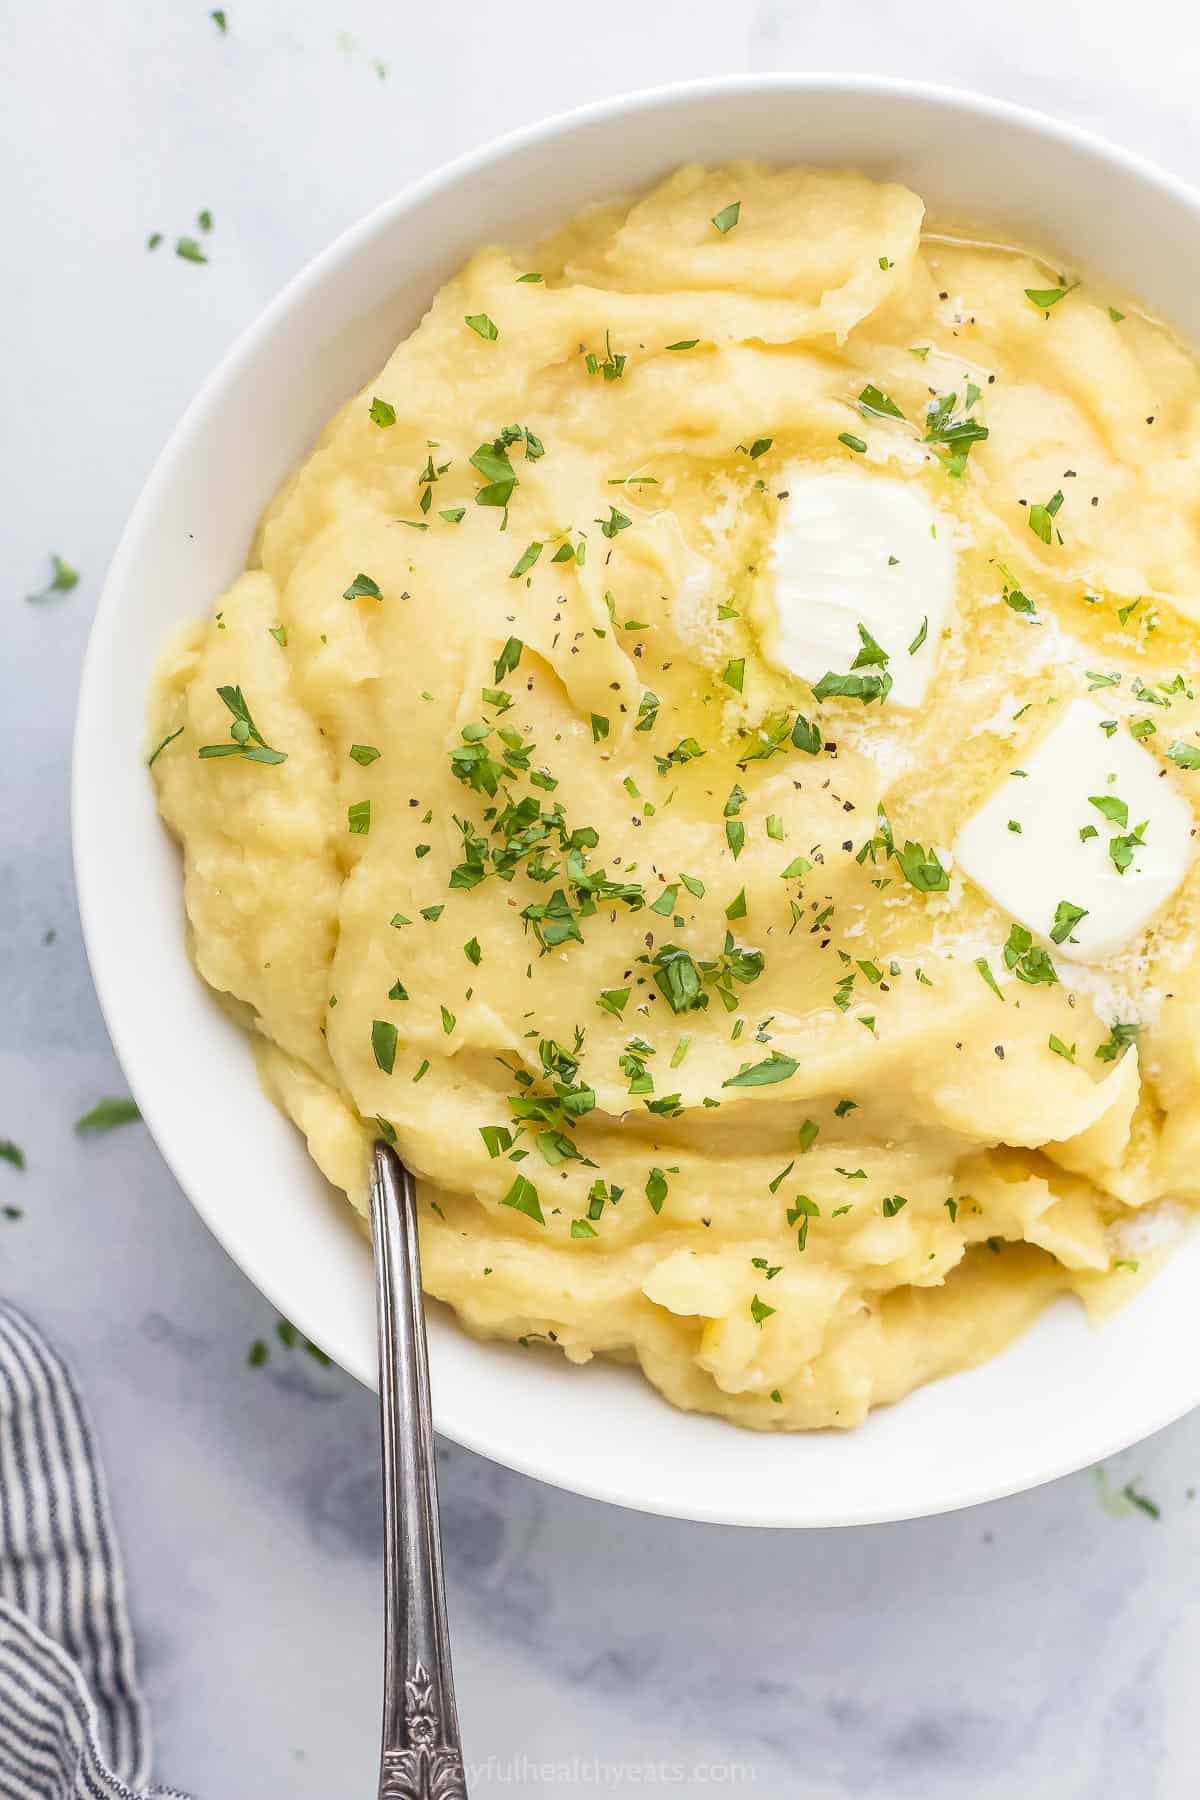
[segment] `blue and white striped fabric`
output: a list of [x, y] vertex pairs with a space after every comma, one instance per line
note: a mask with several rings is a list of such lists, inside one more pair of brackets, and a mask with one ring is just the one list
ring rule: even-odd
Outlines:
[[21, 1312], [0, 1302], [0, 1800], [185, 1800], [171, 1789], [148, 1788], [151, 1752], [145, 1704], [138, 1686], [122, 1569], [103, 1475], [82, 1401], [70, 1371]]

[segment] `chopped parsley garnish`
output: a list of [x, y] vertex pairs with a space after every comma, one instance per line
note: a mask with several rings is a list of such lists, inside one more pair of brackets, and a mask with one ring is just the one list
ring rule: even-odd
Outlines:
[[773, 444], [773, 438], [758, 438], [753, 441], [749, 448], [748, 453], [751, 459], [757, 459], [771, 449]]
[[277, 751], [266, 744], [255, 725], [239, 686], [221, 686], [216, 691], [228, 710], [233, 714], [234, 722], [230, 729], [231, 744], [204, 745], [198, 749], [198, 758], [205, 759], [238, 756], [252, 762], [274, 765], [287, 761], [287, 753]]
[[745, 665], [745, 657], [731, 659], [727, 664], [722, 677], [723, 682], [739, 694], [743, 693]]
[[217, 26], [219, 32], [223, 35], [227, 34], [228, 28], [227, 14], [224, 9], [215, 9], [209, 12], [209, 16]]
[[631, 519], [610, 504], [609, 516], [607, 520], [597, 518], [594, 522], [600, 524], [602, 535], [607, 539], [614, 539], [619, 532], [630, 527], [632, 523]]
[[349, 756], [360, 766], [368, 766], [380, 757], [381, 753], [375, 746], [355, 744], [350, 747]]
[[923, 618], [919, 629], [908, 647], [907, 653], [912, 656], [922, 647], [926, 640], [928, 632], [928, 616]]
[[341, 596], [348, 600], [360, 598], [369, 598], [382, 601], [382, 592], [375, 580], [367, 574], [359, 572]]
[[536, 564], [544, 546], [541, 541], [533, 541], [527, 547], [520, 557], [510, 573], [510, 578], [517, 579], [523, 575]]
[[851, 451], [861, 454], [865, 453], [867, 449], [866, 441], [848, 432], [838, 433], [838, 441]]
[[761, 952], [743, 949], [735, 945], [732, 934], [727, 931], [721, 955], [715, 959], [696, 961], [686, 949], [670, 944], [659, 947], [652, 956], [638, 958], [653, 970], [656, 985], [676, 1014], [707, 1008], [710, 999], [705, 987], [714, 988], [727, 1011], [733, 1012], [738, 1004], [732, 983], [747, 984], [759, 978], [766, 963]]
[[767, 1058], [756, 1064], [743, 1066], [738, 1073], [721, 1083], [723, 1088], [741, 1088], [773, 1085], [789, 1078], [797, 1072], [800, 1063], [782, 1052], [772, 1052]]
[[[813, 686], [814, 697], [819, 701], [832, 697], [855, 698], [867, 706], [876, 700], [884, 701], [892, 686], [892, 678], [886, 667], [889, 657], [863, 624], [857, 626], [861, 646], [847, 674], [828, 672]], [[857, 674], [856, 670], [879, 668], [883, 673]]]
[[668, 1195], [668, 1185], [664, 1171], [657, 1167], [651, 1169], [645, 1185], [645, 1194], [652, 1211], [657, 1215], [661, 1212], [664, 1202]]
[[499, 1203], [522, 1213], [539, 1224], [544, 1225], [545, 1221], [536, 1187], [525, 1177], [518, 1174], [509, 1190]]
[[94, 1107], [76, 1121], [74, 1128], [77, 1134], [88, 1134], [104, 1132], [141, 1118], [140, 1110], [134, 1101], [127, 1097], [105, 1097], [98, 1101]]
[[494, 680], [498, 685], [506, 674], [514, 671], [519, 665], [524, 647], [523, 640], [510, 636], [506, 641], [494, 665]]
[[1105, 795], [1103, 796], [1089, 796], [1089, 803], [1097, 809], [1109, 822], [1124, 826], [1128, 824], [1128, 804], [1115, 795]]
[[367, 800], [350, 804], [348, 808], [348, 828], [350, 833], [354, 835], [365, 835], [369, 833], [371, 824], [371, 801]]
[[383, 1073], [392, 1074], [394, 1067], [398, 1038], [397, 1028], [392, 1022], [383, 1020], [373, 1020], [371, 1028], [371, 1042], [376, 1064]]
[[151, 767], [165, 748], [182, 734], [185, 727], [181, 726], [161, 740], [150, 756], [147, 762], [147, 768]]
[[974, 960], [975, 968], [985, 982], [1002, 1002], [1004, 997], [986, 958], [981, 956]]
[[693, 349], [698, 343], [700, 339], [692, 339], [688, 340], [680, 340], [665, 347], [667, 351], [683, 351]]
[[963, 413], [957, 419], [953, 417], [957, 403], [957, 392], [953, 392], [933, 399], [926, 408], [924, 442], [941, 448], [946, 453], [940, 456], [947, 473], [961, 479], [973, 444], [986, 440], [989, 434], [988, 428], [969, 415], [971, 403], [969, 397]]
[[884, 1217], [893, 1217], [908, 1204], [907, 1197], [896, 1194], [885, 1198], [882, 1202], [882, 1212]]
[[754, 1322], [761, 1327], [765, 1320], [774, 1315], [777, 1309], [765, 1303], [755, 1294], [752, 1299], [750, 1307], [751, 1315]]
[[1060, 277], [1060, 286], [1043, 289], [1025, 288], [1024, 293], [1031, 303], [1041, 310], [1048, 311], [1055, 306], [1079, 285], [1078, 281], [1063, 285]]
[[482, 443], [468, 461], [484, 478], [484, 485], [476, 492], [475, 501], [477, 505], [506, 508], [518, 480], [508, 453], [510, 446], [523, 442], [527, 460], [538, 460], [544, 453], [544, 445], [528, 428], [516, 424], [504, 427], [492, 443]]
[[858, 396], [857, 405], [864, 415], [903, 420], [905, 416], [900, 408], [892, 398], [873, 384], [867, 384]]
[[189, 236], [182, 236], [177, 239], [175, 246], [175, 253], [181, 259], [198, 264], [207, 264], [208, 258], [198, 242]]
[[631, 989], [627, 988], [602, 991], [598, 997], [596, 1004], [616, 1018], [620, 1019], [630, 997]]
[[26, 1159], [23, 1151], [15, 1142], [9, 1139], [0, 1139], [0, 1160], [8, 1163], [19, 1171], [24, 1171], [26, 1167]]
[[919, 844], [909, 840], [894, 852], [895, 859], [907, 881], [920, 892], [934, 892], [947, 891], [950, 885], [948, 873], [941, 864], [934, 847], [930, 846], [927, 850]]
[[1049, 954], [1033, 943], [1032, 933], [1014, 921], [1002, 953], [1006, 967], [1016, 975], [1019, 980], [1029, 985], [1057, 983], [1059, 978]]
[[389, 427], [395, 424], [396, 416], [394, 407], [388, 402], [375, 395], [372, 400], [369, 410], [369, 417], [375, 425], [381, 428]]
[[1186, 744], [1181, 741], [1174, 741], [1168, 747], [1166, 753], [1168, 760], [1181, 769], [1191, 771], [1200, 769], [1200, 746]]
[[605, 332], [605, 357], [602, 362], [594, 352], [585, 351], [585, 367], [589, 375], [602, 374], [606, 382], [617, 380], [622, 376], [628, 359], [626, 353], [617, 353], [612, 350], [609, 331]]
[[1047, 503], [1031, 505], [1028, 512], [1028, 526], [1044, 545], [1051, 544], [1053, 530], [1053, 522], [1064, 501], [1064, 491], [1059, 489]]
[[726, 234], [737, 225], [740, 215], [740, 201], [736, 201], [719, 210], [712, 218], [711, 222], [720, 234]]
[[656, 756], [655, 760], [660, 775], [667, 774], [673, 766], [680, 766], [704, 756], [705, 752], [694, 737], [684, 737], [666, 756]]
[[477, 334], [480, 338], [493, 341], [498, 339], [499, 333], [498, 328], [493, 320], [485, 313], [465, 316], [465, 322], [471, 330]]
[[1075, 1045], [1066, 1045], [1063, 1040], [1052, 1032], [1048, 1038], [1048, 1047], [1050, 1051], [1074, 1064], [1076, 1049]]
[[1087, 909], [1079, 907], [1068, 901], [1063, 900], [1057, 903], [1053, 923], [1049, 934], [1053, 942], [1061, 944], [1068, 939], [1075, 926], [1087, 915]]
[[1133, 1043], [1141, 1029], [1140, 1023], [1114, 1021], [1110, 1028], [1110, 1036], [1096, 1048], [1095, 1057], [1104, 1062], [1114, 1062], [1124, 1050]]
[[1143, 844], [1148, 822], [1144, 821], [1127, 834], [1115, 836], [1109, 841], [1109, 856], [1119, 874], [1123, 874], [1132, 864], [1135, 850]]
[[798, 1136], [799, 1149], [802, 1154], [810, 1150], [819, 1133], [819, 1124], [807, 1117], [799, 1129]]

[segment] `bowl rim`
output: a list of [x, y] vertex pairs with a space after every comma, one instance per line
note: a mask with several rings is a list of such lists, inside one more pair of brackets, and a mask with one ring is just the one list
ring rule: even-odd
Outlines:
[[[88, 634], [78, 690], [70, 775], [72, 857], [83, 938], [100, 1010], [118, 1060], [160, 1153], [191, 1204], [234, 1262], [272, 1302], [282, 1300], [282, 1283], [244, 1261], [225, 1230], [225, 1217], [177, 1173], [139, 1067], [140, 1057], [124, 1029], [120, 969], [106, 947], [96, 882], [81, 820], [88, 780], [88, 746], [103, 703], [96, 648], [111, 628], [146, 522], [153, 517], [176, 462], [215, 401], [306, 292], [390, 221], [514, 152], [552, 142], [592, 123], [610, 122], [679, 102], [773, 93], [884, 96], [994, 120], [1117, 166], [1191, 213], [1200, 227], [1200, 191], [1138, 152], [1127, 149], [1100, 134], [1022, 104], [943, 83], [834, 70], [809, 72], [773, 71], [702, 77], [630, 90], [557, 112], [486, 140], [411, 181], [358, 218], [298, 269], [221, 354], [167, 436], [150, 467], [112, 555]], [[1140, 1442], [1200, 1405], [1200, 1385], [1191, 1399], [1177, 1397], [1147, 1409], [1133, 1436], [1125, 1427], [1097, 1433], [1086, 1455], [1064, 1447], [1034, 1474], [1020, 1472], [1010, 1480], [962, 1480], [936, 1500], [900, 1507], [878, 1506], [807, 1513], [803, 1519], [735, 1513], [726, 1505], [709, 1506], [701, 1496], [684, 1507], [598, 1479], [575, 1479], [537, 1457], [509, 1449], [500, 1430], [473, 1429], [439, 1418], [435, 1386], [435, 1425], [448, 1439], [524, 1475], [609, 1504], [698, 1522], [785, 1529], [884, 1523], [951, 1512], [1042, 1486]], [[348, 1371], [367, 1386], [377, 1386], [374, 1365], [338, 1355]]]

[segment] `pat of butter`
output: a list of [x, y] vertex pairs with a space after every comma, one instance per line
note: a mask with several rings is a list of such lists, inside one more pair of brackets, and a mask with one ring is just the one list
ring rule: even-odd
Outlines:
[[[1056, 949], [1063, 958], [1085, 962], [1100, 960], [1140, 933], [1183, 880], [1191, 857], [1192, 811], [1159, 764], [1121, 725], [1111, 736], [1101, 728], [1106, 716], [1092, 703], [1080, 698], [1071, 702], [1050, 731], [1024, 761], [1025, 776], [1009, 775], [961, 829], [953, 846], [956, 865], [1008, 916], [1050, 941], [1060, 902], [1087, 910]], [[1112, 845], [1144, 825], [1143, 842], [1129, 844], [1133, 859], [1122, 873], [1113, 858]]]
[[952, 522], [937, 513], [917, 483], [869, 473], [811, 472], [793, 468], [780, 484], [787, 493], [770, 553], [774, 603], [763, 629], [763, 651], [770, 663], [814, 684], [827, 672], [846, 673], [862, 647], [857, 627], [861, 622], [888, 654], [893, 685], [886, 705], [912, 709], [921, 705], [936, 666], [942, 630], [955, 596], [956, 564]]

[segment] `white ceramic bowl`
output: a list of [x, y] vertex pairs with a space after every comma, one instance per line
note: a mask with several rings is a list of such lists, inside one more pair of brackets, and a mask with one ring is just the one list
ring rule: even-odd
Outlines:
[[[178, 856], [157, 818], [140, 742], [144, 692], [168, 630], [201, 613], [241, 568], [259, 511], [341, 402], [372, 376], [448, 275], [483, 241], [523, 241], [588, 203], [649, 183], [685, 160], [747, 157], [855, 167], [910, 184], [938, 215], [1049, 248], [1109, 279], [1200, 343], [1200, 197], [1124, 152], [1032, 113], [966, 94], [864, 78], [779, 76], [708, 82], [617, 99], [518, 133], [422, 181], [351, 229], [291, 283], [212, 375], [162, 453], [124, 534], [100, 601], [83, 675], [74, 760], [74, 839], [79, 898], [95, 982], [115, 1047], [155, 1139], [191, 1200], [237, 1262], [283, 1312], [364, 1383], [376, 1372], [370, 1254], [342, 1199], [323, 1184], [295, 1132], [260, 1092], [247, 1044], [196, 978], [186, 954]], [[757, 1435], [672, 1409], [634, 1372], [599, 1362], [579, 1371], [546, 1354], [472, 1342], [437, 1307], [430, 1321], [436, 1425], [452, 1439], [556, 1485], [635, 1507], [699, 1519], [774, 1526], [846, 1524], [933, 1513], [1023, 1489], [1106, 1456], [1172, 1420], [1200, 1401], [1200, 1240], [1112, 1323], [1096, 1332], [1064, 1301], [1008, 1352], [983, 1368], [927, 1387], [851, 1434]]]

